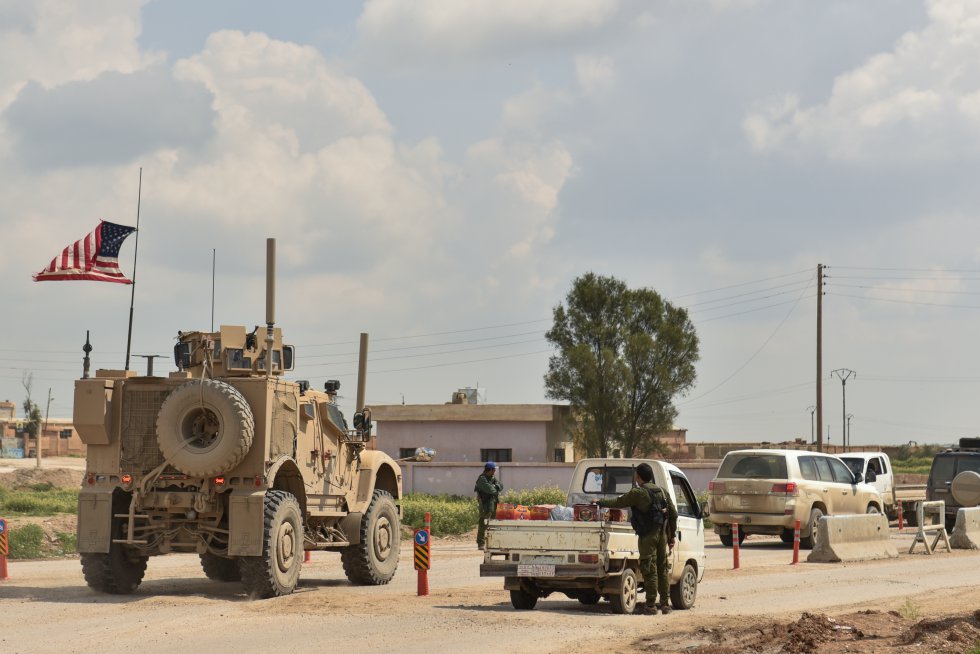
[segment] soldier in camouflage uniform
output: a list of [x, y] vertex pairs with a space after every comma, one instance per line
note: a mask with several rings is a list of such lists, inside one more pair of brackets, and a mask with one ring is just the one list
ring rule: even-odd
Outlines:
[[480, 549], [484, 548], [487, 521], [495, 516], [499, 495], [502, 490], [502, 483], [494, 477], [497, 467], [493, 461], [486, 463], [484, 471], [478, 478], [475, 485], [475, 490], [478, 496], [479, 504], [479, 521], [477, 537], [477, 544]]
[[[598, 500], [597, 505], [612, 508], [622, 508], [629, 507], [632, 513], [649, 511], [654, 501], [650, 494], [662, 496], [667, 513], [663, 520], [663, 526], [643, 536], [638, 535], [639, 549], [639, 565], [646, 595], [646, 606], [636, 612], [655, 615], [659, 610], [666, 614], [671, 612], [668, 596], [669, 592], [669, 580], [667, 572], [667, 549], [673, 547], [677, 524], [677, 511], [669, 495], [653, 482], [653, 470], [649, 464], [642, 463], [637, 466], [635, 473], [635, 487], [618, 498]], [[660, 602], [655, 601], [659, 590]]]

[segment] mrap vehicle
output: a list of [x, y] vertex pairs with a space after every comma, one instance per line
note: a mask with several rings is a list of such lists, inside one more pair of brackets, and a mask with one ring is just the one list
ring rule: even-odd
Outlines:
[[[596, 604], [603, 598], [607, 599], [615, 613], [632, 614], [636, 606], [638, 593], [644, 590], [639, 569], [638, 540], [630, 522], [542, 520], [492, 520], [488, 524], [484, 563], [480, 567], [481, 576], [504, 576], [504, 589], [509, 591], [513, 608], [521, 610], [532, 610], [540, 599], [558, 591], [586, 605]], [[599, 499], [615, 497], [629, 491], [633, 484], [636, 466], [645, 462], [652, 467], [656, 484], [668, 494], [678, 510], [675, 544], [668, 557], [670, 597], [673, 608], [690, 609], [695, 603], [698, 584], [705, 572], [704, 527], [705, 508], [699, 505], [686, 475], [674, 465], [661, 460], [592, 458], [579, 461], [572, 475], [567, 498], [568, 505], [592, 503]]]
[[294, 365], [294, 348], [283, 344], [281, 330], [274, 327], [275, 241], [269, 238], [267, 249], [266, 329], [225, 326], [214, 332], [179, 332], [174, 352], [177, 371], [164, 376], [138, 376], [130, 371], [98, 370], [95, 377], [76, 380], [73, 424], [87, 447], [87, 464], [78, 503], [77, 545], [86, 582], [96, 591], [130, 594], [140, 585], [150, 556], [179, 552], [198, 553], [206, 576], [219, 581], [241, 581], [250, 596], [265, 598], [291, 593], [298, 583], [305, 550], [338, 551], [348, 580], [356, 584], [386, 584], [396, 572], [399, 552], [402, 477], [399, 465], [384, 453], [368, 448], [372, 424], [369, 410], [359, 407], [350, 430], [336, 402], [340, 382], [328, 381], [323, 392], [312, 390], [306, 381], [287, 381], [282, 375]]

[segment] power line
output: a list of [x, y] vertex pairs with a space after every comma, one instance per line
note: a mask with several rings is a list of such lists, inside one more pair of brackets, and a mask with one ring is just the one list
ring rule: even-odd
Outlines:
[[[448, 341], [424, 345], [407, 346], [372, 350], [372, 353], [389, 352], [427, 348], [440, 347], [447, 345], [462, 344], [504, 339], [534, 334], [545, 334], [540, 330], [526, 332], [476, 339], [470, 339], [455, 341]], [[304, 356], [304, 360], [323, 358], [333, 356], [338, 356], [344, 354], [349, 354], [353, 355], [358, 354], [354, 351], [343, 352], [327, 354], [319, 354]]]
[[852, 270], [890, 271], [895, 272], [936, 272], [980, 274], [980, 270], [972, 269], [957, 269], [935, 268], [900, 268], [878, 267], [833, 266], [833, 269]]
[[[796, 291], [803, 282], [793, 282], [786, 284], [778, 285], [744, 293], [713, 299], [686, 305], [684, 308], [690, 309], [699, 305], [715, 303], [737, 298], [744, 297], [782, 288], [793, 287]], [[760, 300], [765, 298], [756, 298]]]
[[[372, 340], [376, 342], [380, 341], [401, 340], [411, 339], [479, 331], [539, 323], [544, 322], [551, 321], [552, 317], [534, 320], [463, 329], [413, 335], [373, 338]], [[358, 341], [346, 341], [341, 342], [321, 344], [303, 345], [301, 347], [319, 347], [341, 345], [355, 343]]]
[[907, 304], [948, 308], [976, 309], [980, 309], [979, 305], [962, 305], [922, 302], [920, 301], [905, 300], [886, 298], [879, 298], [839, 293], [832, 293], [828, 292], [828, 295], [833, 295], [839, 297], [845, 297], [857, 299], [881, 302]]
[[[696, 313], [706, 311], [713, 311], [734, 306], [736, 306], [764, 300], [779, 296], [792, 294], [800, 290], [800, 286], [794, 289], [786, 291], [782, 291], [765, 296], [731, 303], [717, 306], [715, 307], [704, 307], [691, 311], [691, 313]], [[808, 289], [812, 282], [802, 289]]]
[[[439, 352], [429, 352], [386, 357], [369, 357], [369, 363], [409, 358], [428, 357], [432, 357], [463, 352], [475, 351], [540, 342], [540, 338], [526, 340], [499, 344], [468, 348], [461, 348]], [[308, 365], [308, 367], [315, 368], [319, 367], [357, 363], [357, 359], [352, 360], [320, 363]]]
[[[738, 312], [710, 318], [699, 319], [695, 322], [700, 325], [701, 324], [714, 321], [760, 311], [788, 304], [797, 304], [799, 300], [788, 300], [771, 304], [765, 306]], [[815, 297], [815, 293], [813, 295], [803, 297]]]
[[707, 290], [700, 291], [673, 296], [674, 299], [678, 299], [691, 296], [711, 293], [749, 285], [778, 279], [782, 279], [802, 274], [812, 272], [808, 269], [804, 270], [765, 278], [742, 283], [725, 286]]
[[865, 289], [877, 292], [917, 293], [928, 293], [950, 295], [980, 295], [980, 291], [956, 291], [932, 289], [906, 288], [896, 288], [872, 286], [848, 284], [838, 284], [832, 283], [827, 286]]
[[794, 311], [814, 281], [812, 277], [806, 288], [804, 288], [800, 295], [795, 301], [793, 305], [765, 341], [760, 346], [744, 363], [721, 382], [714, 387], [699, 396], [684, 403], [687, 404], [696, 400], [704, 397], [718, 389], [733, 378], [751, 362], [768, 344], [780, 329]]

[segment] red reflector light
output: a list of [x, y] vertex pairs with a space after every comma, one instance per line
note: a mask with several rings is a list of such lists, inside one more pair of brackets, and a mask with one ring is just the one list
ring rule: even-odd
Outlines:
[[709, 481], [709, 492], [723, 492], [725, 489], [725, 482]]
[[599, 562], [599, 556], [596, 554], [581, 554], [577, 556], [580, 563], [590, 563], [594, 564]]
[[126, 473], [121, 476], [121, 480], [124, 485], [128, 486], [131, 484], [133, 479], [131, 474]]
[[797, 484], [794, 482], [785, 483], [773, 484], [771, 491], [773, 493], [797, 494]]
[[257, 487], [261, 487], [263, 482], [263, 480], [261, 476], [256, 476], [254, 481], [254, 485]]
[[218, 476], [213, 479], [214, 485], [219, 486], [224, 485], [226, 479], [222, 476]]
[[88, 485], [94, 485], [96, 481], [95, 476], [94, 474], [89, 474], [87, 478], [87, 481]]

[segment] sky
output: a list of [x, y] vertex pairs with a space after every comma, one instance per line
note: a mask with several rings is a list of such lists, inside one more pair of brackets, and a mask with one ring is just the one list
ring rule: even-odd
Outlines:
[[[134, 304], [131, 369], [145, 371], [143, 355], [158, 354], [156, 372], [175, 370], [171, 351], [178, 331], [212, 328], [221, 324], [262, 325], [265, 318], [265, 238], [277, 238], [277, 323], [298, 352], [294, 379], [341, 380], [342, 407], [353, 413], [359, 333], [369, 333], [367, 404], [443, 404], [460, 387], [480, 387], [489, 403], [548, 403], [542, 382], [552, 350], [543, 336], [575, 278], [590, 271], [654, 290], [689, 311], [701, 341], [697, 384], [676, 401], [689, 441], [778, 441], [813, 437], [816, 388], [817, 265], [824, 264], [823, 340], [824, 436], [834, 445], [849, 425], [851, 445], [952, 442], [977, 433], [980, 345], [980, 0], [459, 0], [370, 0], [360, 3], [152, 0], [0, 0], [0, 266], [4, 337], [0, 349], [0, 399], [23, 403], [25, 374], [32, 375], [32, 398], [53, 418], [71, 417], [74, 379], [80, 377], [86, 331], [91, 335], [93, 368], [124, 368], [130, 303]], [[134, 226], [140, 229], [121, 248], [120, 265], [136, 287], [97, 282], [32, 282], [31, 275], [103, 220]]]

